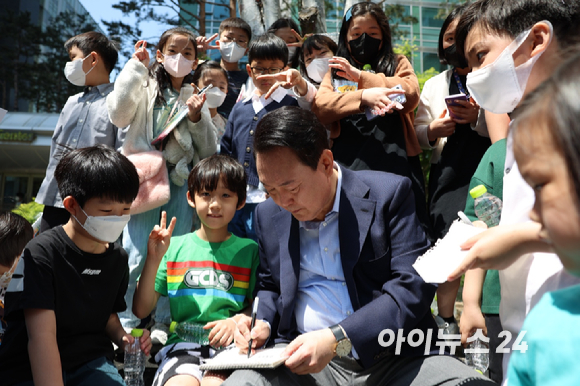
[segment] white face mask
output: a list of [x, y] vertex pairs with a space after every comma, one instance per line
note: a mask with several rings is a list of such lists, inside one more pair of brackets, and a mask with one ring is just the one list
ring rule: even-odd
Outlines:
[[297, 50], [297, 47], [295, 46], [288, 46], [289, 56], [289, 62], [291, 61], [295, 54]]
[[69, 82], [70, 82], [74, 85], [79, 86], [84, 86], [86, 83], [86, 75], [92, 71], [96, 66], [96, 65], [91, 68], [86, 74], [82, 68], [84, 60], [90, 56], [90, 53], [88, 56], [82, 59], [69, 62], [66, 63], [64, 71], [65, 76]]
[[220, 40], [220, 44], [219, 48], [222, 59], [226, 62], [231, 63], [236, 63], [244, 56], [246, 52], [246, 48], [242, 47], [235, 42], [221, 42]]
[[220, 107], [223, 103], [225, 99], [227, 94], [222, 91], [218, 88], [216, 87], [212, 87], [214, 88], [209, 89], [205, 92], [206, 100], [205, 104], [206, 103], [209, 109], [210, 108], [215, 108]]
[[195, 61], [187, 59], [180, 53], [173, 55], [164, 55], [162, 52], [161, 55], [165, 58], [163, 64], [166, 71], [172, 76], [178, 78], [182, 78], [191, 73]]
[[91, 216], [87, 215], [82, 208], [80, 208], [87, 218], [86, 219], [84, 225], [73, 215], [73, 218], [92, 236], [98, 240], [111, 243], [116, 241], [121, 234], [124, 228], [130, 219], [130, 215], [114, 216]]
[[0, 276], [0, 300], [4, 301], [3, 300], [6, 292], [7, 287], [11, 280], [15, 270], [15, 268], [19, 259], [15, 259], [11, 268]]
[[329, 69], [329, 58], [317, 58], [312, 60], [310, 64], [306, 68], [308, 76], [309, 78], [318, 83], [321, 83], [325, 75]]
[[[482, 108], [493, 113], [500, 114], [512, 112], [520, 102], [523, 96], [529, 76], [535, 63], [539, 59], [543, 52], [536, 55], [524, 63], [516, 67], [513, 59], [513, 55], [527, 38], [531, 29], [520, 34], [500, 55], [494, 62], [489, 65], [468, 74], [466, 83], [469, 93]], [[548, 21], [543, 21], [550, 26], [550, 36], [554, 35], [552, 24]]]

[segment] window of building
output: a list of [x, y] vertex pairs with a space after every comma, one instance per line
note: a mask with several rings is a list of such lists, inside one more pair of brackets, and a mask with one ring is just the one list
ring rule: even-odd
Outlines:
[[440, 63], [438, 55], [435, 53], [427, 52], [423, 52], [423, 58], [422, 56], [423, 64], [423, 71], [427, 71], [431, 68], [435, 68], [437, 71], [441, 72], [447, 69], [447, 65], [444, 65]]

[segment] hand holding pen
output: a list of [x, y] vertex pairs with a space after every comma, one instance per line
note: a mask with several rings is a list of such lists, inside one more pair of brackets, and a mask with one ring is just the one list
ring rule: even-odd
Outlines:
[[249, 358], [251, 354], [252, 344], [253, 339], [251, 337], [251, 333], [255, 326], [256, 317], [259, 303], [259, 299], [260, 298], [256, 297], [253, 304], [253, 309], [251, 319], [250, 334], [250, 338], [248, 346], [248, 358]]
[[[262, 320], [256, 318], [252, 329], [252, 317], [244, 315], [238, 320], [236, 333], [234, 333], [235, 343], [240, 352], [245, 354], [250, 351], [263, 346], [270, 336], [270, 328], [268, 324]], [[254, 307], [256, 307], [254, 302]]]

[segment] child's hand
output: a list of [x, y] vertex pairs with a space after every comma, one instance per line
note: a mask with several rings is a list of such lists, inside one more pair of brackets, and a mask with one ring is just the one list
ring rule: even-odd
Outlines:
[[[149, 330], [143, 329], [143, 335], [139, 338], [140, 340], [140, 347], [141, 349], [145, 354], [147, 356], [149, 355], [152, 347], [152, 344]], [[130, 334], [125, 334], [122, 339], [123, 345], [123, 350], [127, 344], [131, 344], [133, 343], [135, 338]]]
[[296, 69], [290, 69], [276, 74], [269, 74], [261, 75], [257, 77], [258, 80], [267, 79], [272, 79], [276, 80], [276, 82], [265, 95], [264, 98], [268, 99], [278, 87], [282, 87], [286, 89], [290, 89], [296, 85], [298, 93], [302, 96], [306, 94], [308, 90], [308, 86], [306, 82], [301, 75]]
[[215, 45], [210, 45], [210, 42], [214, 40], [220, 34], [216, 33], [215, 34], [208, 38], [204, 36], [199, 36], [196, 38], [197, 46], [197, 51], [204, 51], [210, 49], [219, 49], [219, 46]]
[[474, 101], [470, 100], [469, 101], [457, 100], [456, 103], [462, 106], [451, 106], [449, 107], [452, 112], [454, 116], [453, 120], [459, 124], [476, 124], [478, 119], [479, 111], [479, 106]]
[[461, 316], [460, 322], [461, 342], [465, 346], [467, 342], [467, 338], [471, 336], [475, 333], [477, 329], [481, 329], [483, 332], [483, 334], [487, 336], [487, 331], [486, 326], [485, 319], [479, 307], [465, 306], [463, 312]]
[[455, 131], [456, 126], [456, 122], [450, 117], [444, 117], [433, 120], [429, 125], [427, 129], [427, 133], [428, 139], [431, 142], [435, 141], [438, 138], [443, 138], [452, 135]]
[[176, 220], [174, 216], [168, 228], [166, 228], [166, 213], [164, 210], [161, 215], [160, 225], [155, 225], [149, 236], [148, 245], [148, 251], [147, 256], [155, 258], [159, 262], [166, 252], [170, 244], [170, 239], [175, 226]]
[[135, 45], [135, 51], [133, 55], [132, 54], [132, 58], [137, 60], [142, 63], [145, 67], [148, 67], [150, 62], [150, 58], [149, 53], [146, 48], [148, 43], [144, 40], [139, 40]]
[[350, 81], [358, 82], [360, 78], [361, 74], [361, 70], [358, 69], [350, 64], [346, 58], [340, 57], [335, 56], [329, 59], [329, 67], [338, 70], [337, 75], [346, 79]]
[[225, 347], [229, 345], [233, 342], [234, 336], [237, 326], [237, 324], [233, 318], [227, 318], [229, 319], [217, 320], [219, 321], [208, 322], [204, 327], [204, 329], [212, 329], [209, 336], [210, 345], [215, 348]]
[[384, 87], [373, 87], [375, 88], [364, 89], [361, 98], [361, 104], [368, 107], [373, 110], [380, 112], [380, 116], [386, 113], [392, 113], [395, 109], [400, 110], [404, 108], [400, 103], [389, 100], [389, 95], [404, 93], [404, 90], [396, 89], [392, 89]]
[[[297, 42], [293, 43], [287, 43], [287, 46], [290, 47], [301, 47], [303, 44], [304, 39], [303, 38], [296, 30], [292, 29], [291, 28], [291, 32], [297, 40]], [[306, 36], [306, 34], [304, 38], [308, 37]]]
[[205, 93], [201, 96], [194, 94], [185, 102], [189, 108], [188, 117], [193, 123], [198, 122], [201, 118], [201, 111], [206, 98]]

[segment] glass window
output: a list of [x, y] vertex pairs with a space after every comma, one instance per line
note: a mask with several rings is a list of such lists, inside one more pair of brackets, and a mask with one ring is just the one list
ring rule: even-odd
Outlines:
[[436, 53], [424, 52], [423, 55], [423, 72], [429, 70], [430, 68], [434, 68], [438, 71], [441, 72], [447, 69], [447, 65], [444, 65], [440, 63], [438, 56]]
[[439, 10], [440, 9], [436, 8], [422, 7], [422, 26], [425, 27], [430, 27], [441, 28], [442, 25], [444, 21], [445, 20], [436, 18]]
[[15, 207], [17, 201], [16, 197], [20, 197], [20, 201], [28, 200], [28, 197], [25, 197], [27, 191], [29, 178], [28, 177], [10, 176], [6, 176], [5, 178], [3, 196], [2, 209], [9, 210]]

